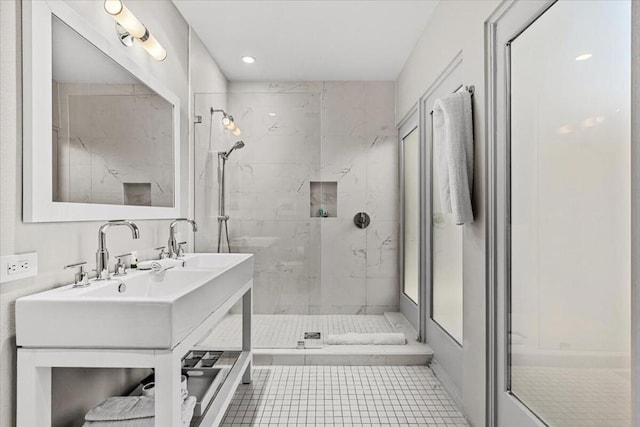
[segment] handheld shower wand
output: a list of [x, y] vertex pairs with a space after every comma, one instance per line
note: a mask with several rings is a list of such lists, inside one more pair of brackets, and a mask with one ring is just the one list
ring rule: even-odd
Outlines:
[[226, 160], [228, 159], [230, 155], [234, 150], [244, 148], [245, 144], [242, 140], [238, 141], [233, 145], [231, 149], [226, 152], [221, 152], [220, 154], [223, 159]]

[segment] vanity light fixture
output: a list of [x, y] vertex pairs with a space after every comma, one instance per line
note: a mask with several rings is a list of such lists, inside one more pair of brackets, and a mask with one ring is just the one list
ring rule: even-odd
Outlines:
[[150, 56], [158, 61], [162, 61], [168, 56], [164, 48], [135, 15], [131, 13], [121, 0], [105, 0], [104, 5], [106, 12], [112, 16], [117, 23], [117, 29], [121, 42], [126, 46], [130, 46], [134, 43], [131, 38], [137, 39], [142, 45]]
[[222, 124], [227, 130], [229, 130], [232, 135], [237, 136], [241, 136], [241, 130], [236, 124], [233, 117], [223, 110], [221, 109], [215, 109], [212, 107], [210, 111], [212, 115], [218, 112], [223, 113]]

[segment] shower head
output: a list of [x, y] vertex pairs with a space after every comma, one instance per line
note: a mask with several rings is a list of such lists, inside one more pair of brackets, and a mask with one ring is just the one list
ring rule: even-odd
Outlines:
[[229, 151], [221, 153], [222, 156], [224, 160], [226, 160], [230, 157], [229, 156], [234, 150], [243, 148], [245, 145], [246, 144], [242, 141], [237, 141]]

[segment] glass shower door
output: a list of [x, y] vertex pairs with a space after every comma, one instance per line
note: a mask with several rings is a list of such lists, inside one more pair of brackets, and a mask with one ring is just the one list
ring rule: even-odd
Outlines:
[[506, 216], [497, 224], [507, 243], [498, 259], [498, 270], [505, 274], [498, 284], [506, 320], [499, 332], [505, 337], [497, 349], [504, 357], [498, 365], [498, 374], [507, 373], [498, 384], [498, 426], [631, 426], [630, 318], [631, 214], [630, 114], [631, 21], [629, 1], [590, 1], [553, 2], [534, 22], [521, 30], [505, 44], [510, 105], [506, 106], [510, 132], [506, 137], [503, 193]]

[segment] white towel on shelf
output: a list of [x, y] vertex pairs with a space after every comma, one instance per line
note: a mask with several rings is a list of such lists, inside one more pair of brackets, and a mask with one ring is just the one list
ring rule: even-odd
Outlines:
[[471, 193], [473, 186], [473, 132], [471, 94], [465, 90], [436, 100], [433, 109], [433, 142], [437, 152], [437, 172], [441, 205], [445, 213], [453, 213], [455, 222], [459, 225], [474, 221], [471, 203]]
[[403, 333], [347, 333], [345, 334], [328, 334], [325, 340], [325, 344], [330, 345], [402, 345], [406, 344], [406, 339]]
[[160, 272], [174, 267], [180, 267], [184, 266], [184, 260], [180, 259], [176, 259], [166, 258], [167, 259], [153, 260], [143, 261], [138, 263], [138, 270], [152, 270], [156, 272]]
[[[126, 397], [111, 397], [87, 413], [83, 427], [153, 427], [155, 419], [155, 400], [153, 397], [139, 396], [128, 396]], [[196, 404], [196, 397], [191, 396], [182, 401], [181, 412], [182, 427], [188, 427], [191, 422]]]
[[147, 425], [143, 423], [150, 421], [153, 426], [153, 418], [155, 413], [154, 398], [143, 396], [118, 396], [109, 398], [88, 412], [85, 416], [85, 421], [90, 422], [101, 422], [105, 421], [114, 422], [140, 420], [140, 424], [137, 423], [133, 425]]
[[187, 427], [190, 425], [194, 412], [197, 401], [195, 396], [190, 396], [185, 399], [182, 405], [182, 419], [181, 417], [183, 427]]

